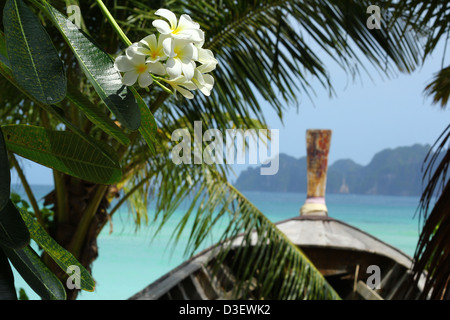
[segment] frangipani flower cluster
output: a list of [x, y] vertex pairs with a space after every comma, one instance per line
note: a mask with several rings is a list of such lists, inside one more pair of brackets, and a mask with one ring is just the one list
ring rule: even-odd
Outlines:
[[152, 84], [156, 80], [158, 84], [160, 80], [165, 82], [173, 88], [174, 92], [178, 92], [188, 99], [192, 99], [194, 95], [191, 91], [199, 89], [204, 95], [209, 96], [214, 84], [214, 79], [209, 73], [215, 69], [218, 62], [210, 50], [202, 48], [204, 41], [204, 33], [200, 28], [199, 24], [193, 21], [188, 15], [184, 14], [178, 20], [174, 13], [166, 9], [158, 9], [154, 14], [165, 18], [153, 21], [153, 25], [159, 33], [149, 35], [127, 48], [125, 54], [118, 57], [115, 61], [115, 66], [117, 70], [123, 73], [122, 79], [123, 85], [132, 86], [137, 82], [140, 87], [145, 88]]

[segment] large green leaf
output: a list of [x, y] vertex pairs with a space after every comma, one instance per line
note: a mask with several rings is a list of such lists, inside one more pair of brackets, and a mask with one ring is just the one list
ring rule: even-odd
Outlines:
[[139, 108], [133, 95], [128, 88], [122, 84], [120, 73], [115, 69], [113, 60], [108, 54], [100, 48], [69, 20], [57, 10], [43, 0], [42, 2], [46, 4], [44, 8], [52, 20], [63, 36], [77, 58], [82, 69], [98, 94], [109, 109], [124, 126], [131, 130], [136, 130], [140, 127], [141, 118]]
[[149, 147], [154, 154], [156, 151], [154, 146], [157, 142], [156, 137], [157, 127], [155, 119], [152, 113], [145, 102], [139, 94], [134, 88], [131, 88], [131, 92], [132, 91], [137, 101], [140, 111], [142, 119], [141, 120], [141, 126], [139, 127], [139, 131]]
[[0, 213], [8, 203], [10, 196], [10, 186], [11, 180], [8, 160], [6, 146], [4, 140], [3, 133], [0, 127]]
[[22, 248], [28, 245], [30, 240], [30, 235], [26, 226], [18, 210], [13, 203], [9, 200], [7, 204], [4, 209], [0, 213], [0, 245], [16, 249]]
[[12, 272], [11, 267], [8, 261], [9, 260], [0, 246], [0, 300], [17, 300], [17, 297], [14, 284], [14, 276]]
[[55, 131], [36, 126], [22, 125], [8, 125], [2, 127], [5, 137], [7, 148], [21, 156], [46, 166], [75, 177], [96, 183], [103, 184], [111, 184], [120, 181], [122, 174], [117, 158], [114, 162], [99, 152], [84, 140], [74, 133], [67, 131]]
[[48, 234], [42, 227], [30, 214], [23, 210], [20, 210], [21, 215], [27, 226], [30, 232], [32, 239], [51, 256], [53, 260], [60, 266], [62, 270], [67, 271], [69, 267], [76, 266], [80, 269], [80, 274], [75, 273], [71, 276], [74, 278], [75, 282], [80, 284], [80, 289], [87, 291], [94, 291], [95, 287], [95, 282], [89, 272], [77, 261], [73, 255], [62, 247], [52, 238]]
[[66, 77], [62, 62], [49, 36], [40, 23], [38, 19], [22, 0], [8, 0], [5, 5], [3, 12], [3, 20], [6, 39], [6, 44], [10, 65], [14, 76], [19, 84], [29, 92], [38, 101], [45, 104], [54, 104], [64, 99], [66, 92]]
[[6, 47], [6, 43], [5, 38], [3, 32], [0, 31], [0, 62], [1, 62], [5, 64], [9, 67], [9, 63], [7, 51]]
[[124, 132], [97, 106], [92, 103], [86, 96], [82, 95], [79, 91], [69, 88], [68, 92], [67, 97], [71, 102], [83, 112], [89, 120], [118, 141], [124, 145], [127, 145], [131, 142]]
[[12, 263], [14, 267], [33, 290], [44, 300], [66, 300], [66, 293], [63, 285], [53, 272], [44, 264], [36, 252], [29, 246], [22, 249], [15, 250], [7, 248], [3, 248], [6, 254]]
[[[67, 119], [61, 111], [61, 109], [53, 105], [47, 105], [39, 102], [32, 96], [22, 87], [18, 83], [14, 77], [13, 78], [12, 72], [8, 66], [9, 64], [8, 60], [8, 58], [0, 59], [0, 73], [27, 97], [46, 112], [50, 114], [60, 121], [71, 131], [78, 136], [98, 152], [107, 158], [113, 163], [117, 162], [117, 157], [110, 147], [102, 142], [94, 139], [94, 138], [86, 134], [82, 131], [76, 126]], [[0, 30], [0, 45], [5, 42], [2, 36], [2, 32]]]

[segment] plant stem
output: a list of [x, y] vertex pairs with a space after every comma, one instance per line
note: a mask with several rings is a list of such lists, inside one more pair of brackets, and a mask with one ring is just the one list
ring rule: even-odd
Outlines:
[[122, 30], [108, 9], [105, 5], [102, 0], [96, 0], [97, 5], [98, 5], [105, 17], [111, 25], [112, 26], [114, 30], [120, 38], [127, 46], [131, 46], [133, 44], [132, 43]]
[[[56, 197], [56, 205], [55, 207], [57, 220], [59, 223], [63, 223], [67, 222], [66, 198], [66, 187], [63, 174], [57, 170], [53, 170], [54, 185]], [[51, 128], [50, 124], [50, 120], [46, 111], [42, 109], [40, 113], [42, 124], [45, 128], [49, 129]]]
[[78, 259], [81, 252], [81, 249], [86, 239], [86, 236], [92, 220], [96, 213], [103, 198], [105, 194], [109, 187], [105, 185], [97, 185], [95, 193], [92, 197], [80, 221], [76, 231], [73, 237], [69, 246], [69, 251], [73, 253], [76, 258]]
[[150, 110], [154, 115], [157, 110], [168, 97], [169, 96], [167, 92], [165, 91], [162, 92], [161, 91], [157, 98], [150, 106]]
[[63, 174], [57, 170], [53, 170], [54, 185], [55, 189], [56, 197], [56, 215], [58, 223], [63, 223], [67, 222], [67, 216], [68, 212], [66, 209], [66, 197], [67, 191], [65, 183]]
[[[126, 44], [128, 47], [132, 45], [132, 43], [120, 27], [117, 22], [108, 9], [102, 0], [96, 0], [96, 2], [100, 8], [103, 14], [112, 27], [124, 44]], [[159, 82], [158, 80], [163, 80], [162, 78], [152, 75], [152, 77], [155, 83], [168, 93], [173, 94], [171, 90]], [[149, 92], [149, 88], [147, 86], [146, 91]]]
[[28, 182], [23, 172], [14, 155], [14, 154], [10, 153], [9, 158], [12, 164], [16, 170], [23, 186], [31, 205], [33, 208], [37, 220], [45, 230], [45, 226], [43, 218], [39, 208], [39, 206], [34, 195]]

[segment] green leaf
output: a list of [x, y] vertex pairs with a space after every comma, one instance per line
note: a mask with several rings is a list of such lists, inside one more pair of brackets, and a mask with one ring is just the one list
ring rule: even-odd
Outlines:
[[29, 246], [25, 247], [25, 248], [16, 250], [5, 248], [3, 249], [15, 268], [31, 288], [44, 300], [66, 300], [66, 292], [62, 283], [56, 276], [42, 261], [36, 252]]
[[5, 64], [9, 67], [9, 62], [7, 53], [6, 44], [5, 38], [3, 32], [0, 31], [0, 62], [4, 63]]
[[95, 287], [95, 282], [89, 272], [77, 261], [73, 255], [62, 247], [51, 237], [48, 234], [42, 227], [29, 213], [24, 210], [20, 210], [21, 215], [27, 226], [30, 232], [32, 239], [49, 254], [56, 263], [60, 266], [62, 270], [67, 271], [69, 267], [76, 266], [80, 269], [80, 274], [75, 273], [71, 275], [75, 281], [80, 283], [80, 289], [87, 291], [94, 291]]
[[9, 164], [6, 147], [3, 135], [1, 128], [0, 129], [0, 213], [5, 207], [9, 201], [10, 195], [10, 186], [11, 180], [10, 173]]
[[6, 140], [7, 149], [21, 156], [48, 167], [78, 178], [100, 184], [112, 184], [120, 181], [122, 174], [118, 160], [112, 161], [99, 152], [88, 143], [77, 135], [68, 131], [55, 131], [36, 126], [20, 125], [8, 125], [2, 127]]
[[157, 129], [157, 125], [154, 117], [152, 113], [149, 109], [147, 105], [137, 91], [131, 86], [131, 90], [135, 97], [139, 107], [141, 115], [141, 126], [139, 127], [139, 131], [149, 147], [152, 152], [157, 153], [154, 146], [157, 142], [156, 137]]
[[0, 300], [17, 300], [17, 297], [14, 284], [14, 276], [10, 265], [7, 257], [0, 246]]
[[45, 4], [44, 8], [52, 20], [54, 24], [59, 30], [77, 58], [82, 69], [98, 94], [108, 108], [124, 126], [133, 131], [138, 129], [141, 122], [141, 118], [139, 108], [133, 95], [126, 86], [122, 84], [120, 72], [115, 69], [113, 60], [108, 54], [100, 48], [91, 40], [69, 20], [57, 10], [45, 1], [41, 1]]
[[97, 106], [92, 103], [89, 99], [78, 91], [73, 89], [69, 88], [67, 96], [68, 100], [69, 100], [84, 113], [89, 120], [111, 136], [118, 141], [124, 145], [129, 145], [130, 141], [126, 134]]
[[[2, 61], [0, 58], [0, 73], [28, 98], [34, 102], [46, 112], [50, 114], [60, 121], [71, 131], [78, 136], [98, 152], [99, 152], [113, 163], [117, 162], [117, 157], [114, 152], [109, 146], [102, 142], [96, 140], [83, 132], [76, 126], [72, 123], [61, 113], [61, 109], [53, 105], [47, 105], [39, 102], [27, 92], [24, 88], [19, 85], [14, 77], [13, 78], [12, 72], [8, 66], [8, 61]], [[0, 30], [0, 45], [2, 40], [2, 34]]]
[[5, 5], [3, 12], [4, 29], [6, 38], [6, 44], [10, 65], [14, 76], [19, 84], [24, 88], [38, 101], [45, 104], [53, 104], [63, 100], [66, 94], [66, 88], [67, 82], [63, 65], [53, 44], [49, 36], [40, 23], [38, 19], [22, 0], [8, 0]]
[[4, 209], [0, 213], [0, 245], [1, 245], [15, 249], [19, 249], [24, 247], [28, 245], [30, 240], [30, 235], [28, 230], [18, 210], [12, 202], [8, 200], [8, 202]]

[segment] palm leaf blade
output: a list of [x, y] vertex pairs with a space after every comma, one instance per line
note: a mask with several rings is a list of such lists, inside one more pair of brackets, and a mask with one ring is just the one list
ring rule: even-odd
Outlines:
[[16, 250], [4, 248], [6, 254], [12, 263], [13, 265], [24, 279], [30, 286], [42, 299], [49, 300], [66, 300], [66, 292], [61, 282], [48, 268], [42, 261], [35, 251], [30, 246]]
[[72, 277], [75, 283], [80, 283], [80, 289], [87, 291], [94, 291], [95, 287], [95, 282], [87, 270], [77, 261], [73, 255], [62, 247], [52, 238], [51, 238], [38, 222], [29, 214], [26, 211], [22, 210], [20, 212], [30, 232], [31, 237], [45, 252], [49, 254], [52, 258], [65, 272], [74, 266], [78, 267], [80, 270], [80, 274], [75, 273]]
[[8, 203], [10, 196], [10, 186], [11, 180], [9, 167], [9, 163], [7, 155], [7, 151], [3, 135], [1, 128], [0, 129], [0, 213]]
[[31, 160], [43, 165], [88, 181], [104, 184], [111, 184], [120, 181], [122, 173], [118, 161], [112, 161], [98, 152], [77, 135], [67, 131], [56, 131], [45, 129], [41, 127], [22, 125], [8, 125], [2, 127], [4, 133], [6, 137], [6, 143], [9, 150]]
[[140, 125], [140, 117], [139, 108], [133, 95], [126, 86], [122, 85], [120, 73], [115, 69], [113, 61], [109, 55], [97, 46], [80, 30], [69, 20], [49, 4], [45, 2], [45, 9], [54, 23], [61, 33], [77, 58], [82, 69], [98, 94], [110, 110], [124, 126], [131, 130], [137, 130]]
[[28, 245], [30, 240], [30, 235], [28, 230], [18, 210], [10, 199], [4, 209], [0, 211], [0, 245], [14, 249], [19, 249], [24, 247]]
[[42, 27], [37, 18], [22, 0], [8, 0], [3, 11], [3, 17], [6, 39], [6, 44], [9, 60], [13, 73], [19, 84], [41, 103], [48, 104], [56, 103], [64, 99], [66, 92], [66, 78], [62, 63], [57, 52], [44, 28]]

